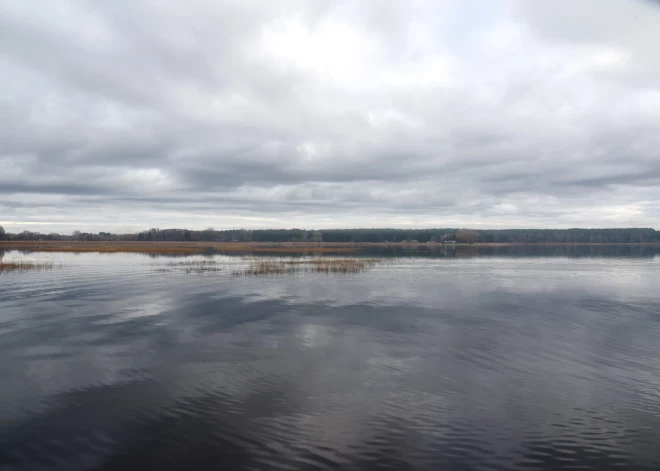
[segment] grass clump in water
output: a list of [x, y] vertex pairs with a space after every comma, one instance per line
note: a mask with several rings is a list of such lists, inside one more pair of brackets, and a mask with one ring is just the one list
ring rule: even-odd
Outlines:
[[304, 273], [324, 273], [328, 274], [333, 273], [348, 274], [361, 273], [371, 268], [382, 260], [373, 258], [313, 258], [291, 259], [272, 258], [266, 259], [257, 258], [255, 259], [249, 259], [248, 267], [242, 270], [235, 271], [232, 275], [239, 276], [253, 276], [278, 275]]
[[221, 271], [221, 268], [215, 260], [187, 260], [189, 261], [171, 262], [165, 265], [165, 267], [159, 268], [155, 271], [164, 272], [169, 272], [180, 271], [187, 274], [194, 273], [201, 273]]
[[17, 260], [13, 260], [9, 261], [0, 261], [0, 273], [8, 272], [13, 271], [18, 271], [41, 270], [51, 269], [55, 266], [52, 261], [41, 261]]

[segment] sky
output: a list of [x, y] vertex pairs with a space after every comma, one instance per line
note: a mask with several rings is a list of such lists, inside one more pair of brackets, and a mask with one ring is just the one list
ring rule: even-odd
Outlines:
[[8, 232], [134, 231], [151, 228], [217, 228], [468, 227], [473, 228], [660, 227], [660, 2], [649, 0], [386, 0], [380, 1], [262, 0], [115, 0], [106, 2], [31, 0], [0, 0], [0, 223]]

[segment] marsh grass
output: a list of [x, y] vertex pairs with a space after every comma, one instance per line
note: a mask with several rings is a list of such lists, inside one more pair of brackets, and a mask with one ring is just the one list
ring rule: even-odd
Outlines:
[[283, 243], [279, 244], [254, 242], [255, 243], [239, 242], [111, 242], [51, 241], [0, 241], [0, 247], [9, 250], [20, 250], [46, 252], [63, 252], [84, 253], [88, 252], [103, 253], [137, 253], [171, 255], [189, 255], [210, 253], [240, 253], [305, 254], [336, 254], [356, 252], [356, 248], [343, 246], [311, 245], [304, 243]]
[[45, 270], [54, 268], [54, 263], [51, 261], [40, 261], [18, 260], [11, 260], [9, 261], [0, 261], [0, 273], [15, 271]]
[[168, 263], [163, 267], [156, 268], [156, 271], [161, 272], [182, 272], [187, 274], [194, 273], [198, 273], [217, 272], [222, 270], [216, 260], [188, 260], [187, 261], [173, 262]]
[[267, 259], [259, 258], [248, 259], [248, 264], [247, 268], [233, 272], [233, 276], [251, 276], [282, 275], [304, 273], [327, 273], [352, 274], [364, 272], [372, 267], [381, 261], [381, 259], [371, 258], [325, 258], [318, 257], [314, 258], [289, 259], [277, 258], [271, 258]]

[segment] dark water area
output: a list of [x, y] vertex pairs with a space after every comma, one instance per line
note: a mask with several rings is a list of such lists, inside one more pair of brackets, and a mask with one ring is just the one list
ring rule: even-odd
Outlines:
[[61, 269], [0, 274], [0, 470], [263, 469], [431, 470], [660, 469], [660, 259], [655, 248], [627, 247], [599, 253], [591, 248], [495, 248], [465, 250], [454, 252], [398, 253], [364, 273], [236, 277], [231, 272], [246, 263], [241, 257], [214, 256], [185, 259], [218, 261], [219, 271], [192, 274], [167, 268], [172, 258], [129, 254], [4, 254], [4, 260], [19, 257], [54, 260]]
[[423, 245], [371, 247], [363, 250], [363, 254], [376, 255], [386, 257], [418, 257], [441, 258], [506, 257], [557, 257], [580, 258], [605, 258], [616, 257], [639, 258], [652, 258], [660, 254], [660, 245], [619, 245], [607, 244], [595, 245], [550, 244], [546, 245], [542, 244], [490, 246], [437, 244], [425, 244]]

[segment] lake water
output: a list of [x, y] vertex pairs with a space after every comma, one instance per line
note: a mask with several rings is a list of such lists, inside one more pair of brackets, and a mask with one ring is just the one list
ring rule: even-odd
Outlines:
[[373, 469], [520, 469], [660, 469], [660, 260], [656, 249], [616, 248], [610, 250], [587, 248], [462, 249], [419, 254], [399, 253], [365, 272], [354, 274], [299, 274], [264, 277], [232, 276], [246, 261], [240, 257], [212, 256], [185, 259], [215, 261], [220, 271], [188, 272], [173, 263], [184, 260], [135, 254], [5, 254], [5, 259], [54, 260], [53, 270], [0, 274], [0, 470], [250, 469], [254, 470]]

